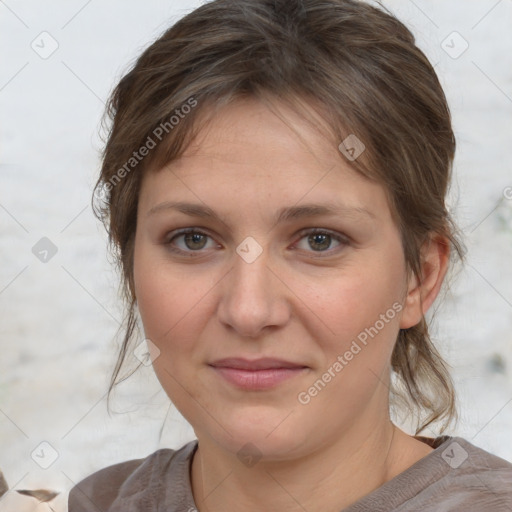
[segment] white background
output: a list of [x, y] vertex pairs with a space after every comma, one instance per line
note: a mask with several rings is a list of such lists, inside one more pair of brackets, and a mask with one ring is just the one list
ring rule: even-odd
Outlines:
[[[101, 467], [132, 458], [143, 457], [162, 446], [176, 448], [195, 436], [159, 388], [150, 368], [144, 368], [118, 388], [112, 417], [106, 413], [106, 392], [117, 349], [113, 338], [123, 313], [117, 295], [117, 278], [107, 257], [105, 233], [89, 207], [92, 187], [99, 169], [99, 123], [108, 93], [136, 56], [169, 25], [200, 2], [176, 1], [67, 0], [43, 2], [32, 0], [4, 0], [0, 2], [0, 235], [0, 465], [11, 488], [52, 488], [64, 494], [77, 481]], [[512, 200], [504, 198], [504, 190], [512, 186], [512, 0], [456, 0], [448, 1], [396, 0], [383, 2], [416, 34], [418, 43], [436, 67], [451, 106], [458, 147], [450, 204], [464, 232], [469, 252], [465, 270], [459, 274], [437, 317], [434, 338], [453, 369], [460, 401], [461, 419], [453, 433], [512, 462]], [[30, 455], [43, 440], [50, 444], [58, 458], [47, 470], [40, 468]], [[447, 55], [441, 44], [455, 30], [470, 46], [458, 59]], [[45, 264], [35, 257], [31, 248], [44, 236], [57, 246], [57, 253]], [[39, 42], [45, 30], [59, 43], [57, 51], [44, 60], [30, 46]], [[451, 35], [446, 44], [462, 50], [460, 37]], [[48, 463], [53, 450], [43, 447]]]

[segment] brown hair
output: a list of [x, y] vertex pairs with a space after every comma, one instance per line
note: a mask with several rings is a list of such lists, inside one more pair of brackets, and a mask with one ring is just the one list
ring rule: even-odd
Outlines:
[[[143, 52], [112, 93], [106, 113], [110, 123], [100, 176], [95, 187], [93, 209], [108, 230], [109, 242], [122, 276], [123, 292], [127, 307], [122, 329], [123, 341], [111, 381], [109, 394], [119, 379], [119, 374], [138, 325], [133, 280], [133, 256], [139, 189], [144, 170], [156, 169], [180, 156], [199, 129], [198, 116], [239, 98], [273, 99], [290, 104], [302, 116], [299, 99], [314, 107], [327, 123], [333, 140], [337, 145], [350, 134], [356, 134], [366, 147], [362, 157], [350, 162], [354, 169], [384, 185], [395, 221], [400, 230], [408, 270], [420, 278], [420, 247], [434, 233], [446, 237], [453, 249], [449, 254], [463, 258], [464, 250], [445, 204], [455, 150], [455, 142], [448, 105], [435, 71], [422, 51], [416, 47], [413, 34], [388, 11], [356, 0], [216, 0], [201, 6], [177, 22]], [[407, 401], [405, 410], [417, 413], [417, 434], [435, 421], [446, 420], [441, 431], [456, 417], [455, 394], [447, 368], [430, 339], [427, 323], [424, 318], [419, 324], [399, 332], [392, 356], [393, 384], [391, 396]]]

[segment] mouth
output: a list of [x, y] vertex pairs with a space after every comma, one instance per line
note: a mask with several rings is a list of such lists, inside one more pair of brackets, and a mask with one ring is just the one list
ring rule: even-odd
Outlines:
[[229, 358], [216, 361], [209, 365], [214, 370], [216, 374], [235, 387], [246, 390], [265, 390], [273, 388], [279, 384], [289, 379], [303, 374], [309, 370], [309, 367], [301, 364], [279, 359], [267, 358], [263, 358], [255, 360], [249, 360], [241, 358]]

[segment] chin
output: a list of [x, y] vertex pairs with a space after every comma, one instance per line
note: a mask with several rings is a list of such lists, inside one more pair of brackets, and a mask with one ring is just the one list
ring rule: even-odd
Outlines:
[[226, 430], [215, 424], [210, 426], [213, 430], [205, 432], [204, 428], [201, 432], [195, 431], [200, 440], [201, 433], [211, 438], [219, 447], [236, 455], [240, 458], [247, 454], [267, 460], [284, 460], [301, 455], [309, 439], [311, 439], [304, 428], [304, 423], [293, 417], [289, 410], [278, 410], [266, 407], [251, 408], [247, 407], [244, 411], [234, 410], [232, 414], [223, 416], [222, 424]]

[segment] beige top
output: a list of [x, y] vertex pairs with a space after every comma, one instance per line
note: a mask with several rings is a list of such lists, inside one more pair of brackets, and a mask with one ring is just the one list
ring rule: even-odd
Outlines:
[[[512, 512], [512, 464], [479, 448], [459, 437], [442, 436], [435, 439], [417, 437], [435, 449], [403, 472], [341, 512], [446, 512], [450, 511], [477, 512]], [[69, 496], [69, 512], [139, 512], [143, 511], [182, 512], [193, 512], [197, 510], [192, 494], [190, 476], [191, 461], [198, 444], [196, 439], [177, 450], [161, 449], [143, 459], [128, 461], [102, 469], [83, 480], [72, 489]]]

